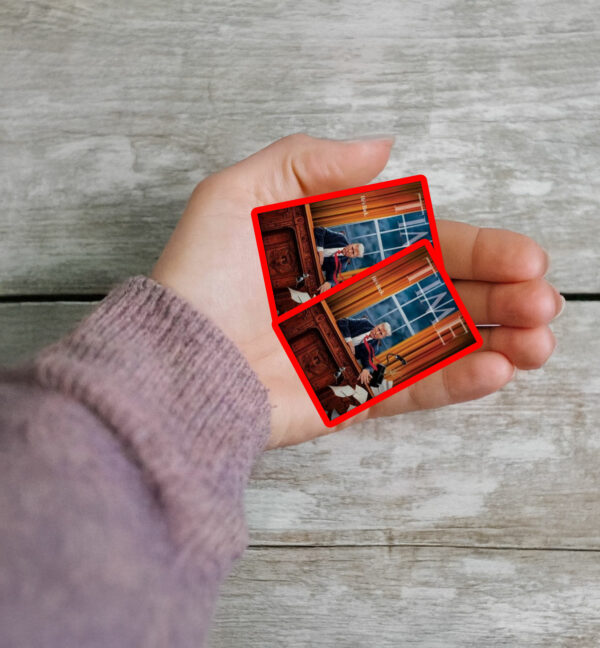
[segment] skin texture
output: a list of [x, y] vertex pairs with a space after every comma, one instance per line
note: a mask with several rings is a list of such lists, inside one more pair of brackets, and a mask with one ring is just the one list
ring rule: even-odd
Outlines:
[[273, 331], [250, 214], [254, 207], [365, 184], [380, 174], [388, 159], [394, 139], [338, 141], [313, 138], [299, 133], [277, 141], [248, 158], [203, 180], [197, 185], [172, 236], [153, 270], [152, 277], [170, 288], [212, 319], [237, 345], [269, 391], [272, 408], [270, 448], [299, 443], [369, 418], [444, 406], [487, 396], [511, 381], [516, 368], [531, 369], [542, 367], [557, 345], [548, 325], [559, 313], [565, 302], [555, 288], [543, 279], [548, 267], [548, 256], [540, 246], [527, 236], [501, 229], [481, 228], [458, 222], [438, 221], [438, 230], [445, 266], [466, 306], [477, 324], [494, 323], [502, 326], [482, 332], [484, 343], [481, 349], [388, 398], [333, 429], [324, 426]]
[[[381, 323], [373, 328], [370, 332], [370, 336], [375, 339], [383, 339], [387, 334], [385, 329], [383, 323]], [[358, 379], [360, 383], [364, 385], [370, 383], [372, 376], [372, 372], [368, 369], [363, 369], [360, 373]], [[355, 353], [354, 345], [351, 340], [348, 344], [353, 354]]]
[[[342, 248], [342, 254], [349, 258], [354, 258], [359, 257], [359, 243], [352, 243]], [[319, 288], [319, 293], [322, 293], [331, 288], [331, 283], [326, 281]], [[319, 260], [322, 266], [324, 259], [324, 252], [318, 252]]]
[[359, 256], [359, 244], [355, 243], [351, 243], [343, 248], [343, 255], [349, 258], [355, 258]]
[[372, 376], [371, 372], [367, 369], [363, 369], [360, 373], [358, 379], [360, 383], [364, 385], [370, 383]]
[[383, 322], [373, 328], [370, 332], [371, 337], [375, 338], [376, 339], [382, 339], [387, 336], [386, 330]]

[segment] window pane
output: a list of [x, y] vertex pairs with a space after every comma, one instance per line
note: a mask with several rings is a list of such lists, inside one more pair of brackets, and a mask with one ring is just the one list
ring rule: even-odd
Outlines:
[[389, 232], [381, 233], [381, 238], [384, 249], [389, 248], [397, 248], [404, 245], [406, 240], [404, 236], [401, 232], [397, 231], [393, 231]]
[[[402, 215], [396, 215], [385, 218], [329, 227], [333, 230], [343, 234], [349, 242], [361, 242], [365, 247], [365, 258], [353, 260], [347, 269], [360, 269], [367, 267], [409, 245], [423, 238], [428, 238], [431, 242], [431, 234], [425, 211], [420, 211]], [[378, 230], [381, 238], [381, 246], [377, 235]]]
[[401, 219], [397, 216], [391, 216], [393, 217], [383, 218], [378, 220], [379, 228], [381, 232], [384, 232], [392, 229], [396, 229], [401, 226]]

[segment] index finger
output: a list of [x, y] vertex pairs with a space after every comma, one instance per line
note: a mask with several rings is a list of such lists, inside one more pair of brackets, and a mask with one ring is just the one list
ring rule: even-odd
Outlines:
[[455, 221], [439, 220], [437, 226], [445, 268], [451, 278], [497, 282], [514, 282], [530, 280], [543, 276], [548, 268], [548, 256], [544, 249], [532, 239], [524, 235], [504, 229], [483, 228]]

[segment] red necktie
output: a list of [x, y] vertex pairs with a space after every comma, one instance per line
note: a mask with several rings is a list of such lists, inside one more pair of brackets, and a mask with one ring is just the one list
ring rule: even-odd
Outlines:
[[370, 337], [370, 333], [363, 338], [363, 343], [364, 343], [368, 353], [368, 361], [371, 367], [375, 370], [377, 369], [376, 365], [374, 362], [375, 351], [371, 345], [368, 341]]
[[333, 279], [335, 284], [339, 283], [339, 277], [341, 270], [342, 262], [339, 257], [342, 255], [342, 251], [340, 249], [334, 253], [334, 258], [335, 266]]

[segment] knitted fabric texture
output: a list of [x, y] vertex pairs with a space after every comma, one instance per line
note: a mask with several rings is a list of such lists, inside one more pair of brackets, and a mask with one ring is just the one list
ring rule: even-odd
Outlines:
[[11, 601], [0, 621], [8, 645], [90, 645], [201, 645], [220, 585], [248, 542], [242, 496], [253, 464], [269, 439], [270, 413], [267, 392], [236, 347], [212, 322], [168, 289], [145, 277], [135, 277], [118, 286], [71, 334], [41, 352], [30, 365], [0, 373], [0, 523], [2, 599]]

